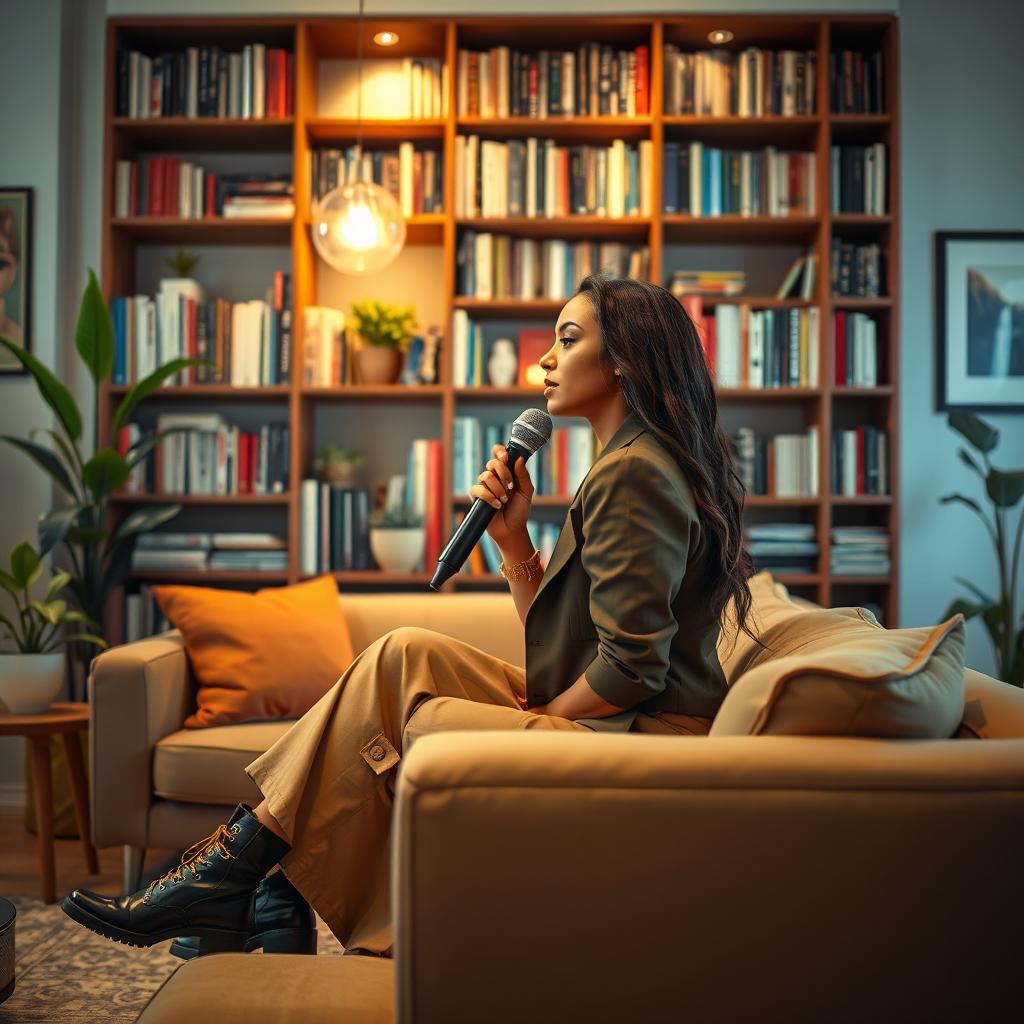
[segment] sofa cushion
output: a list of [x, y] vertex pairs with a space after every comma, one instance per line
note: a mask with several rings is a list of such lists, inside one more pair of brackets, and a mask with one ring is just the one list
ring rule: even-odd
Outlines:
[[292, 726], [294, 718], [282, 721], [249, 723], [198, 729], [182, 729], [158, 741], [154, 751], [153, 774], [153, 789], [156, 796], [166, 799], [191, 803], [228, 805], [240, 802], [257, 803], [263, 798], [258, 789], [244, 771], [245, 767], [263, 753]]
[[198, 686], [196, 711], [184, 720], [187, 728], [218, 726], [244, 721], [271, 720], [304, 714], [338, 679], [354, 658], [347, 623], [339, 603], [336, 581], [329, 575], [294, 585], [264, 588], [254, 593], [195, 586], [153, 586], [153, 594], [171, 623], [181, 631]]
[[745, 672], [731, 687], [713, 723], [710, 736], [760, 735], [832, 735], [901, 738], [951, 738], [960, 724], [964, 707], [965, 622], [961, 612], [936, 626], [886, 630], [860, 608], [859, 621], [830, 613], [834, 610], [809, 611], [799, 616], [800, 630], [776, 630], [782, 653]]

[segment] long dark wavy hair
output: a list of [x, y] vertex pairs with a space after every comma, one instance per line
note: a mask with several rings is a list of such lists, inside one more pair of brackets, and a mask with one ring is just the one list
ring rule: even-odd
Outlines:
[[583, 278], [576, 291], [589, 297], [604, 340], [598, 361], [611, 373], [613, 366], [619, 368], [622, 393], [628, 406], [670, 451], [681, 468], [693, 492], [708, 548], [705, 590], [710, 613], [718, 621], [732, 597], [734, 604], [736, 626], [764, 647], [747, 625], [752, 601], [748, 580], [754, 571], [753, 559], [742, 543], [742, 515], [746, 489], [736, 470], [732, 442], [719, 423], [716, 392], [696, 327], [679, 301], [665, 288], [642, 280], [608, 277], [598, 273]]

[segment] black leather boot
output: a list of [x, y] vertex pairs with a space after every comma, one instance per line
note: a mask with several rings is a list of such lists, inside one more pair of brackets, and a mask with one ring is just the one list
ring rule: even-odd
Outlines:
[[145, 947], [182, 935], [194, 935], [199, 939], [201, 952], [241, 950], [247, 940], [254, 892], [268, 870], [290, 850], [290, 845], [261, 824], [245, 805], [240, 803], [227, 823], [189, 849], [177, 867], [154, 881], [145, 889], [126, 896], [111, 898], [75, 889], [62, 901], [62, 909], [73, 919], [101, 935], [126, 944]]
[[[261, 947], [265, 953], [289, 953], [315, 955], [317, 951], [317, 935], [315, 915], [309, 904], [290, 882], [284, 872], [279, 870], [267, 876], [256, 889], [248, 935], [244, 945], [245, 953]], [[176, 938], [169, 949], [172, 954], [183, 959], [190, 959], [200, 954], [200, 940], [194, 936]]]

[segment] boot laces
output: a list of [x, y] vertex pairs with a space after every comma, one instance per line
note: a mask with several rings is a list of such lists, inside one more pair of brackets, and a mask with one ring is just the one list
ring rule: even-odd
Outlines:
[[147, 888], [143, 901], [147, 903], [154, 889], [164, 890], [166, 883], [177, 884], [189, 876], [193, 879], [198, 877], [199, 868], [208, 865], [206, 857], [215, 852], [219, 853], [224, 860], [234, 859], [234, 855], [227, 849], [227, 844], [233, 841], [239, 830], [238, 824], [229, 827], [221, 823], [212, 834], [197, 842], [185, 852], [179, 864], [159, 878], [153, 880]]

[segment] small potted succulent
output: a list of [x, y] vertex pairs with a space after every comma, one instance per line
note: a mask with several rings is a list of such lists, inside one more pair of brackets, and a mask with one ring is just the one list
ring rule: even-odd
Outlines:
[[425, 547], [425, 535], [423, 517], [404, 507], [392, 509], [378, 510], [370, 514], [370, 548], [380, 569], [392, 573], [411, 573], [417, 571], [422, 563]]
[[314, 464], [314, 470], [322, 475], [329, 484], [336, 486], [354, 486], [356, 470], [365, 461], [363, 454], [329, 440], [320, 450]]
[[[13, 641], [17, 652], [0, 654], [0, 701], [9, 713], [34, 714], [45, 712], [61, 690], [65, 675], [65, 654], [59, 649], [66, 642], [74, 640], [87, 642], [103, 649], [107, 646], [103, 639], [87, 630], [95, 625], [83, 612], [68, 608], [66, 601], [56, 597], [72, 579], [69, 573], [57, 572], [50, 580], [41, 599], [34, 599], [30, 592], [42, 574], [42, 558], [28, 542], [22, 541], [11, 550], [9, 569], [0, 571], [0, 585], [12, 598], [15, 615], [0, 614], [0, 633], [4, 639]], [[63, 633], [63, 627], [70, 623], [80, 624], [80, 631], [70, 634]]]
[[413, 307], [392, 305], [373, 300], [365, 300], [353, 304], [348, 326], [358, 335], [362, 342], [355, 355], [358, 384], [395, 384], [401, 372], [404, 355], [416, 325]]

